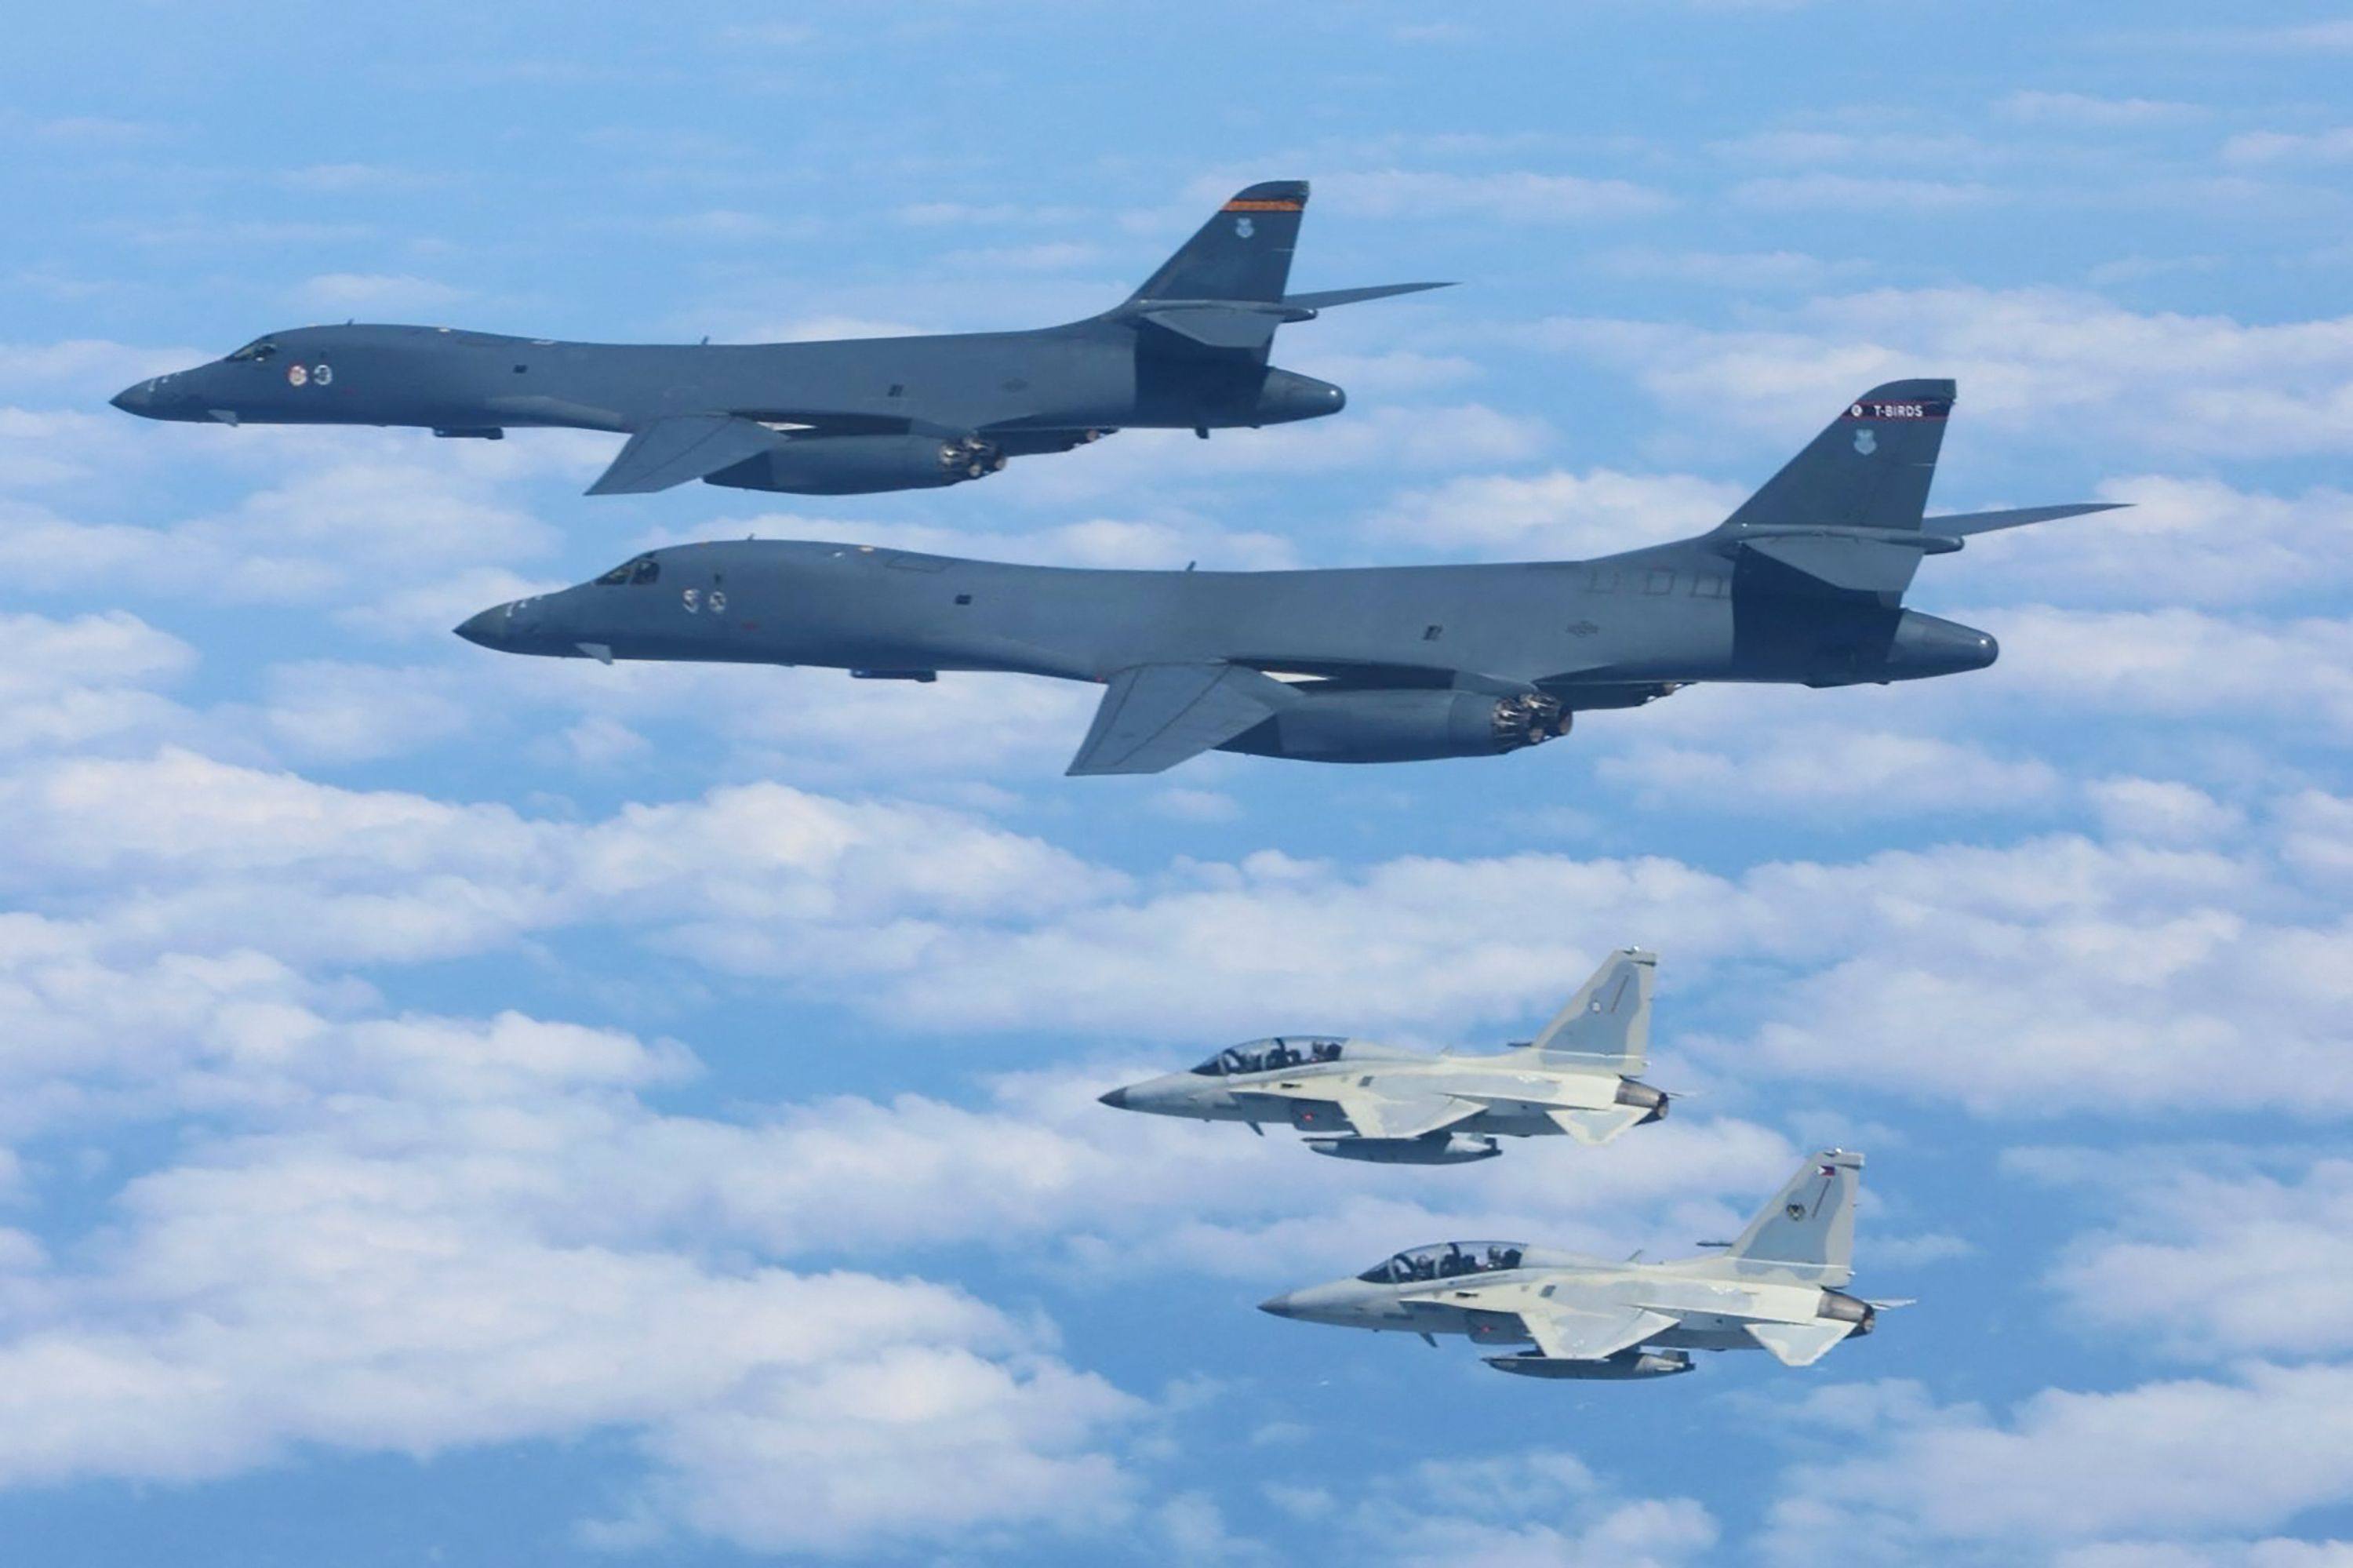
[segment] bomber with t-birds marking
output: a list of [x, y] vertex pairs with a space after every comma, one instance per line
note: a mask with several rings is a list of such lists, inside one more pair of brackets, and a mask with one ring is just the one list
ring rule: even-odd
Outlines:
[[1922, 559], [1959, 550], [1977, 534], [2110, 509], [2099, 503], [1928, 516], [1925, 507], [1955, 388], [1948, 379], [1883, 384], [1858, 398], [1718, 527], [1696, 536], [1588, 560], [1250, 572], [1072, 569], [1004, 564], [848, 544], [746, 539], [649, 550], [590, 582], [486, 609], [456, 629], [466, 640], [505, 652], [598, 660], [699, 661], [841, 667], [859, 678], [933, 682], [941, 672], [1005, 672], [1103, 683], [1104, 694], [1069, 773], [1155, 774], [1211, 749], [1336, 764], [1389, 762], [1513, 753], [1566, 735], [1577, 712], [1638, 707], [1696, 682], [1801, 683], [1814, 688], [1913, 680], [1983, 669], [1999, 654], [1992, 636], [1903, 606]]

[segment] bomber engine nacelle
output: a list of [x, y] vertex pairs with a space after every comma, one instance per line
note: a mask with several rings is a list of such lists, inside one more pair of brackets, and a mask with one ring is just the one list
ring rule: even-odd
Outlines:
[[808, 494], [851, 494], [942, 487], [981, 478], [1004, 467], [1007, 456], [997, 446], [975, 437], [947, 438], [913, 434], [801, 437], [782, 440], [775, 449], [706, 476], [708, 482], [727, 487]]
[[1301, 700], [1220, 748], [1256, 755], [1334, 763], [1371, 763], [1491, 756], [1536, 745], [1568, 732], [1573, 715], [1556, 699], [1535, 692], [1505, 695], [1439, 688], [1321, 691], [1310, 687], [1300, 690]]

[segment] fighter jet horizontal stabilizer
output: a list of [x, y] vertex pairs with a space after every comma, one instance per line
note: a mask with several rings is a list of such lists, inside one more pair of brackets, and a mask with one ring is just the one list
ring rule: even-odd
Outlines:
[[1795, 1367], [1810, 1366], [1856, 1329], [1856, 1324], [1845, 1321], [1820, 1321], [1809, 1323], [1751, 1322], [1746, 1325], [1746, 1332], [1784, 1364]]

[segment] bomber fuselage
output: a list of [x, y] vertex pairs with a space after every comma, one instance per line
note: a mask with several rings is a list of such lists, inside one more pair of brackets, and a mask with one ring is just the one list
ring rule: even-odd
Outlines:
[[195, 421], [407, 426], [470, 435], [523, 426], [636, 431], [665, 418], [724, 412], [787, 428], [820, 422], [828, 431], [1097, 429], [1128, 427], [1231, 427], [1280, 423], [1336, 412], [1345, 404], [1340, 388], [1239, 356], [1193, 354], [1159, 329], [1098, 318], [1043, 330], [739, 345], [584, 344], [414, 325], [311, 326], [270, 334], [222, 359], [135, 384], [112, 400], [118, 408], [153, 418]]
[[1997, 656], [1991, 637], [1913, 610], [1784, 598], [1737, 584], [1734, 564], [1696, 540], [1582, 562], [1236, 572], [1069, 569], [996, 563], [843, 544], [734, 540], [658, 549], [591, 583], [491, 608], [459, 628], [467, 639], [504, 652], [578, 657], [809, 664], [892, 674], [991, 670], [1096, 682], [1137, 664], [1216, 662], [1380, 685], [1521, 683], [1567, 693], [1570, 706], [1625, 705], [1681, 682], [1720, 681], [1844, 683], [1917, 678], [1983, 667]]

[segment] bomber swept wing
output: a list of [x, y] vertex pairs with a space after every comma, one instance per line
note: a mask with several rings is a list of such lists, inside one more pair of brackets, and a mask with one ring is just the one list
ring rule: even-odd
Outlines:
[[1229, 663], [1175, 663], [1135, 665], [1112, 675], [1092, 727], [1066, 772], [1071, 775], [1144, 774], [1159, 772], [1236, 737], [1295, 699], [1283, 683], [1258, 671]]
[[756, 421], [731, 414], [682, 415], [655, 420], [635, 432], [587, 493], [593, 494], [655, 493], [703, 477], [774, 449], [785, 438]]

